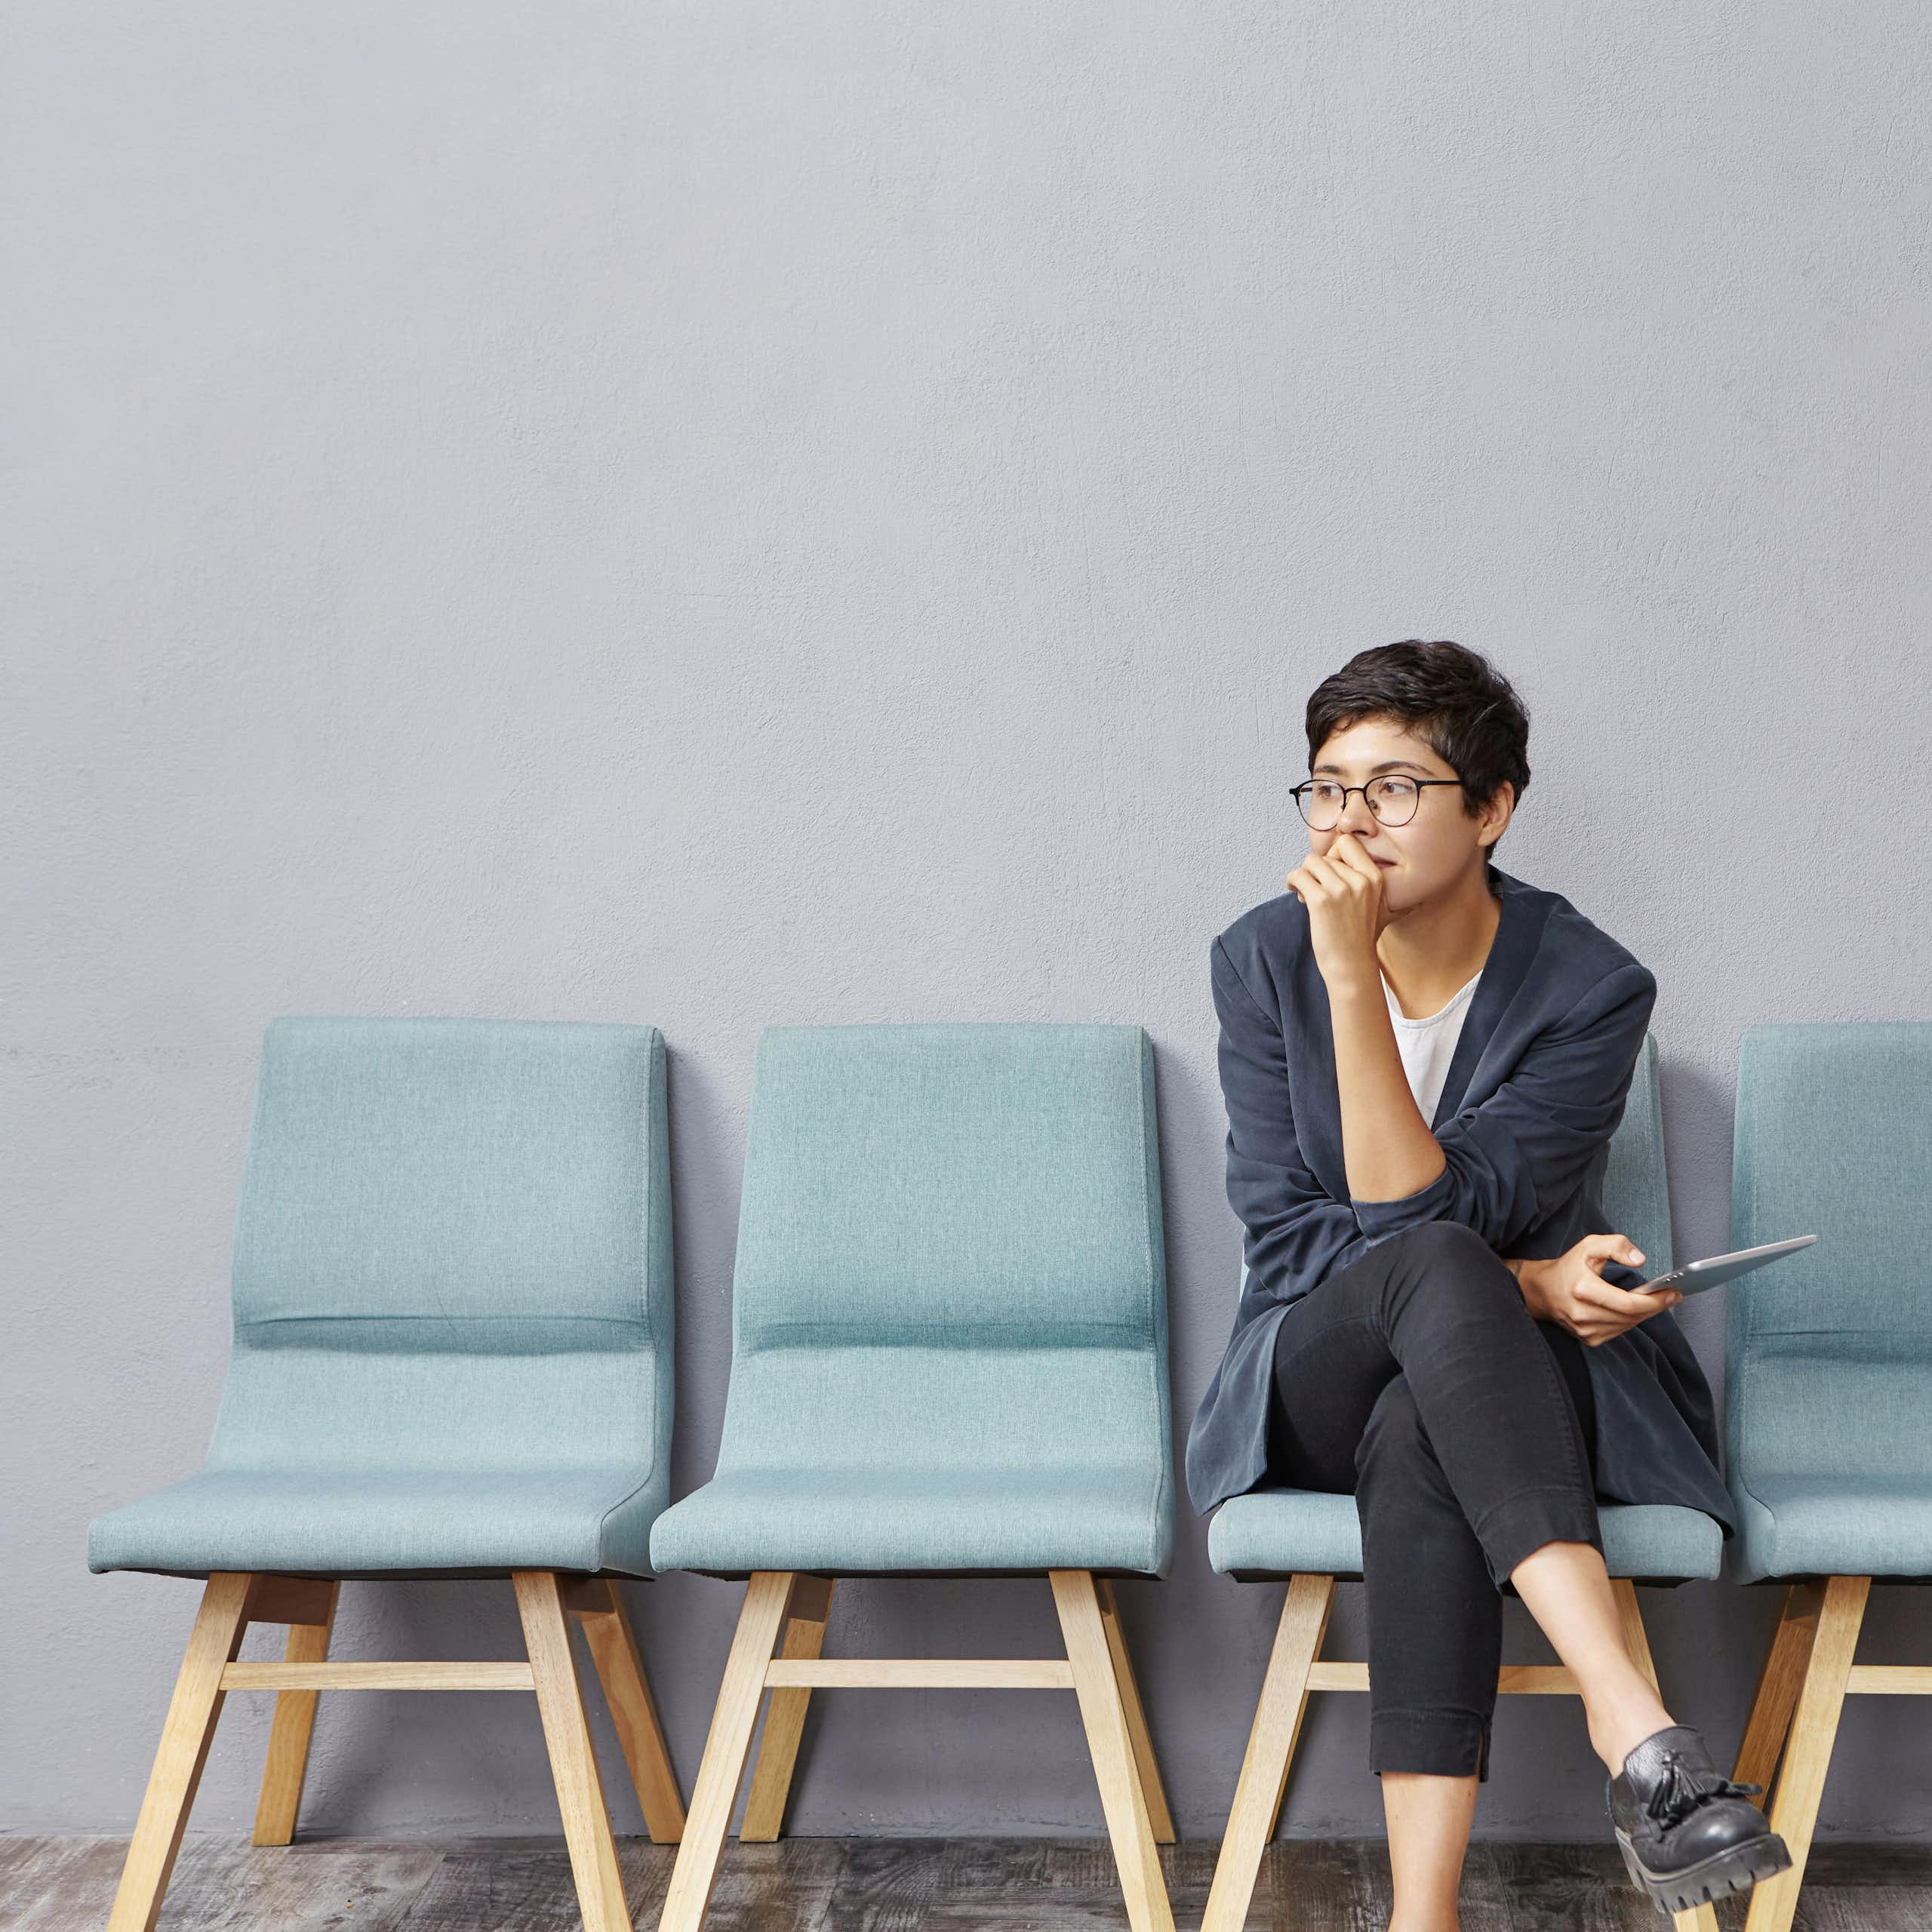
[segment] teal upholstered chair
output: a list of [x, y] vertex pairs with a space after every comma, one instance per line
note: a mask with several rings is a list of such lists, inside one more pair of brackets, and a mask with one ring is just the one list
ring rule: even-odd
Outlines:
[[[1266, 1844], [1274, 1835], [1307, 1695], [1315, 1690], [1367, 1690], [1365, 1663], [1323, 1660], [1320, 1654], [1337, 1580], [1359, 1580], [1362, 1553], [1355, 1498], [1349, 1495], [1269, 1488], [1229, 1499], [1210, 1523], [1209, 1557], [1215, 1570], [1242, 1581], [1287, 1578], [1288, 1588], [1207, 1909], [1202, 1932], [1241, 1932]], [[1655, 1681], [1635, 1585], [1714, 1579], [1721, 1573], [1722, 1530], [1712, 1518], [1686, 1507], [1603, 1506], [1598, 1512], [1606, 1557], [1633, 1656]], [[1645, 1036], [1620, 1124], [1607, 1152], [1602, 1198], [1613, 1228], [1632, 1238], [1658, 1272], [1673, 1266], [1655, 1041]], [[1503, 1666], [1499, 1678], [1501, 1693], [1575, 1693], [1570, 1672], [1559, 1666]], [[1678, 1915], [1678, 1924], [1715, 1931], [1715, 1918], [1708, 1905]]]
[[[201, 1472], [92, 1524], [89, 1566], [208, 1579], [114, 1909], [112, 1932], [147, 1932], [158, 1909], [225, 1693], [242, 1688], [279, 1691], [254, 1842], [291, 1841], [318, 1690], [358, 1687], [534, 1690], [544, 1727], [586, 1921], [596, 1932], [629, 1925], [565, 1618], [581, 1616], [654, 1838], [678, 1837], [682, 1809], [615, 1578], [649, 1576], [648, 1533], [666, 1500], [672, 1404], [672, 1268], [663, 1041], [653, 1027], [426, 1019], [278, 1019], [265, 1037], [232, 1257], [233, 1349], [217, 1425]], [[482, 1664], [329, 1663], [326, 1655], [340, 1580], [431, 1577], [513, 1578], [528, 1660]], [[235, 1662], [249, 1621], [291, 1626], [282, 1663]]]
[[1870, 1584], [1932, 1579], [1932, 1022], [1758, 1024], [1741, 1038], [1735, 1124], [1732, 1242], [1739, 1247], [1809, 1232], [1817, 1243], [1727, 1288], [1727, 1467], [1742, 1523], [1727, 1563], [1734, 1581], [1782, 1586], [1785, 1598], [1743, 1742], [1736, 1775], [1770, 1787], [1771, 1823], [1791, 1850], [1791, 1867], [1752, 1892], [1749, 1932], [1784, 1932], [1792, 1924], [1844, 1699], [1847, 1693], [1932, 1694], [1932, 1666], [1854, 1665], [1854, 1653]]
[[[768, 1029], [758, 1046], [735, 1272], [733, 1367], [715, 1476], [658, 1518], [651, 1542], [655, 1566], [749, 1580], [660, 1929], [691, 1932], [703, 1917], [764, 1690], [772, 1694], [740, 1835], [769, 1840], [778, 1831], [808, 1700], [814, 1685], [1000, 1686], [1076, 1690], [1135, 1932], [1172, 1925], [1153, 1841], [1173, 1836], [1106, 1580], [1164, 1575], [1171, 1559], [1173, 1512], [1162, 1226], [1152, 1048], [1137, 1026], [945, 1023]], [[1051, 1579], [1067, 1654], [1044, 1660], [823, 1660], [820, 1654], [834, 1578], [851, 1576], [961, 1577], [1044, 1574]]]

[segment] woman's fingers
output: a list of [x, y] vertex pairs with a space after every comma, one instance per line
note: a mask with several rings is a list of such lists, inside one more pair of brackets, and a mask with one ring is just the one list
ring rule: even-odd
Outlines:
[[1615, 1304], [1608, 1298], [1620, 1293], [1592, 1271], [1586, 1269], [1577, 1276], [1571, 1286], [1574, 1297], [1579, 1306], [1598, 1311], [1611, 1309]]
[[1620, 1289], [1592, 1272], [1587, 1272], [1574, 1283], [1572, 1291], [1580, 1318], [1593, 1327], [1607, 1327], [1607, 1335], [1620, 1333], [1682, 1300], [1681, 1294], [1675, 1291], [1644, 1293]]
[[1379, 869], [1353, 834], [1343, 834], [1336, 840], [1324, 857], [1326, 863], [1350, 874], [1365, 884], [1374, 885], [1380, 883]]
[[1573, 1251], [1580, 1252], [1587, 1260], [1611, 1260], [1640, 1266], [1645, 1258], [1642, 1252], [1627, 1237], [1619, 1232], [1589, 1233], [1580, 1238]]
[[1337, 892], [1346, 890], [1346, 882], [1336, 863], [1325, 856], [1311, 853], [1302, 863], [1300, 869], [1309, 875], [1320, 888]]
[[1579, 1296], [1598, 1308], [1638, 1318], [1655, 1312], [1666, 1300], [1664, 1293], [1642, 1293], [1621, 1289], [1597, 1275], [1585, 1277], [1578, 1284]]

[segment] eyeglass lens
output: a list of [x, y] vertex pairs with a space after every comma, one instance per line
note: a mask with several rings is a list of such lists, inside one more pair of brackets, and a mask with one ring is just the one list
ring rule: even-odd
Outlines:
[[[1372, 779], [1364, 790], [1371, 811], [1380, 823], [1392, 826], [1405, 823], [1414, 816], [1420, 789], [1414, 782], [1397, 775]], [[1313, 829], [1330, 829], [1340, 820], [1348, 789], [1331, 781], [1315, 781], [1302, 788], [1297, 798], [1305, 822]]]

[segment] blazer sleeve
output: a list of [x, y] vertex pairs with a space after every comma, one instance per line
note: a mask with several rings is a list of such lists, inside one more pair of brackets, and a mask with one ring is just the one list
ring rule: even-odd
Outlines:
[[1657, 982], [1648, 970], [1635, 961], [1617, 968], [1596, 983], [1565, 1014], [1534, 1037], [1509, 1078], [1481, 1105], [1460, 1112], [1436, 1134], [1447, 1161], [1444, 1172], [1420, 1191], [1393, 1200], [1352, 1202], [1352, 1212], [1364, 1233], [1376, 1241], [1420, 1222], [1444, 1219], [1469, 1226], [1500, 1254], [1567, 1198], [1580, 1184], [1595, 1155], [1611, 1137], [1620, 1121], [1657, 995]]
[[1368, 1244], [1351, 1206], [1331, 1196], [1303, 1161], [1294, 1129], [1284, 1039], [1278, 1024], [1251, 995], [1218, 938], [1211, 954], [1214, 995], [1220, 1023], [1218, 1066], [1229, 1127], [1226, 1143], [1226, 1187], [1229, 1201], [1244, 1228], [1244, 1254], [1249, 1274], [1248, 1292], [1268, 1302], [1297, 1300]]

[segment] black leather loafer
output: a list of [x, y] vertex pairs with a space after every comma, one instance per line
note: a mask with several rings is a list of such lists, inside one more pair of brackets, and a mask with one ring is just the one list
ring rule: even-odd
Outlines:
[[1751, 1799], [1761, 1787], [1731, 1782], [1716, 1772], [1700, 1733], [1688, 1726], [1671, 1726], [1650, 1735], [1629, 1751], [1621, 1771], [1607, 1783], [1607, 1801], [1618, 1843], [1633, 1884], [1666, 1914], [1674, 1914], [1750, 1887], [1789, 1867], [1787, 1847]]

